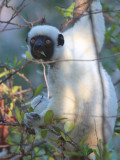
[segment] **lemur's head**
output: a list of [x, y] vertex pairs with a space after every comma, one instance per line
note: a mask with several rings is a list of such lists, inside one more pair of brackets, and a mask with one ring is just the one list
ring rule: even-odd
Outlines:
[[41, 59], [46, 61], [47, 60], [56, 59], [58, 58], [62, 48], [63, 48], [64, 42], [64, 38], [63, 36], [57, 28], [47, 25], [42, 25], [40, 26], [36, 26], [32, 28], [28, 34], [26, 41], [27, 41], [29, 51], [33, 57], [33, 58], [37, 59]]

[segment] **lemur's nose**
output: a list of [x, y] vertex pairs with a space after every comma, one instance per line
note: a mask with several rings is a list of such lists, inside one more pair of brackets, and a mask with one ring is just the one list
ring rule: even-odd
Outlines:
[[41, 50], [42, 48], [42, 43], [40, 42], [36, 42], [34, 45], [34, 50]]

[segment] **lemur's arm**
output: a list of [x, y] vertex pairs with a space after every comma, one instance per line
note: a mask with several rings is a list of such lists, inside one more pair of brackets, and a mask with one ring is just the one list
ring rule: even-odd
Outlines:
[[[54, 114], [54, 118], [66, 118], [70, 120], [68, 121], [70, 121], [74, 120], [75, 112], [75, 103], [71, 100], [68, 98], [64, 98], [64, 102], [60, 103], [57, 103], [60, 101], [53, 98], [50, 102], [49, 102], [47, 107], [45, 107], [45, 102], [41, 102], [34, 111], [35, 112], [27, 113], [25, 115], [24, 121], [26, 125], [30, 128], [36, 128], [40, 126], [44, 126], [45, 125], [44, 122], [44, 117], [46, 113], [48, 110], [52, 110]], [[43, 110], [40, 108], [44, 108]]]
[[[91, 9], [88, 9], [88, 11], [84, 12], [84, 13], [80, 18], [80, 19], [74, 24], [75, 25], [66, 31], [64, 33], [65, 38], [69, 47], [73, 50], [74, 56], [76, 58], [82, 58], [78, 56], [80, 55], [81, 57], [81, 54], [78, 55], [78, 50], [82, 52], [83, 53], [89, 57], [87, 58], [95, 58], [95, 48], [93, 36], [91, 25], [91, 21], [89, 15], [89, 11]], [[104, 19], [102, 11], [102, 7], [100, 1], [101, 0], [93, 0], [92, 4], [91, 2], [91, 7], [92, 17], [94, 25], [94, 32], [97, 44], [98, 51], [100, 52], [104, 42], [104, 38], [105, 28]]]
[[[80, 113], [79, 112], [83, 113], [82, 112], [83, 107], [82, 100], [81, 101], [80, 107], [77, 108], [76, 107], [76, 98], [75, 93], [69, 88], [67, 87], [63, 90], [65, 91], [60, 93], [62, 94], [56, 95], [50, 99], [49, 100], [45, 98], [44, 100], [40, 102], [40, 98], [42, 98], [39, 96], [32, 100], [31, 104], [34, 109], [34, 112], [28, 113], [25, 114], [25, 120], [24, 120], [27, 126], [33, 128], [41, 126], [44, 126], [44, 117], [46, 113], [48, 110], [52, 110], [54, 114], [54, 118], [66, 118], [66, 121], [68, 121], [68, 123], [75, 120], [76, 114]], [[82, 110], [80, 112], [78, 109], [79, 108]]]

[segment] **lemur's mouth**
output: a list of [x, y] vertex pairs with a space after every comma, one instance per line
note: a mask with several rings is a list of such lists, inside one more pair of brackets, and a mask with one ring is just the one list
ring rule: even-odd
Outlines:
[[46, 57], [46, 55], [41, 49], [37, 49], [33, 51], [32, 56], [36, 59], [41, 59]]
[[34, 53], [41, 54], [42, 50], [38, 49], [34, 51], [36, 52]]
[[41, 59], [42, 53], [41, 55], [42, 51], [43, 50], [38, 49], [34, 51], [33, 50], [32, 56], [36, 59]]

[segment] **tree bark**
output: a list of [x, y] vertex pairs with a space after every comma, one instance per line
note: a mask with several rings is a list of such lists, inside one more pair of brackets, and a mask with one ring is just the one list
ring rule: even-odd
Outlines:
[[85, 11], [89, 8], [93, 0], [76, 0], [73, 14], [73, 18], [77, 20], [78, 19], [82, 16]]

